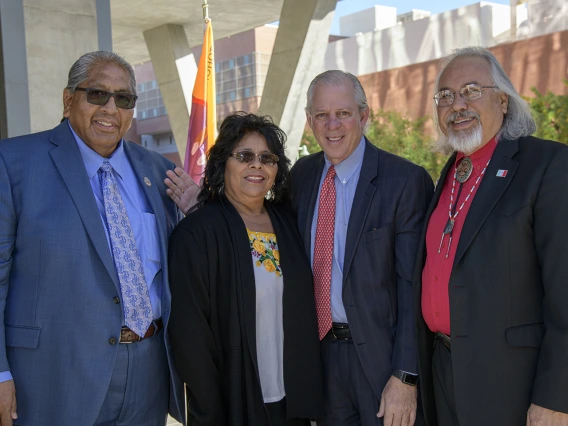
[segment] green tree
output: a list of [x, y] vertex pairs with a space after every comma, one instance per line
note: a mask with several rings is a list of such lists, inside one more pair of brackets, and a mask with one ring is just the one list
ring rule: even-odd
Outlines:
[[425, 168], [434, 179], [438, 178], [446, 159], [443, 155], [431, 152], [432, 139], [425, 130], [425, 125], [429, 117], [423, 117], [413, 120], [406, 117], [396, 111], [389, 111], [379, 110], [376, 114], [371, 111], [369, 121], [369, 127], [366, 133], [369, 140], [378, 147], [399, 156], [407, 159], [412, 162]]
[[[542, 94], [533, 86], [532, 90], [536, 97], [532, 98], [525, 98], [528, 102], [537, 124], [537, 131], [534, 135], [540, 138], [553, 140], [568, 144], [568, 96], [564, 95], [557, 95], [549, 91], [547, 94]], [[568, 79], [563, 81], [568, 87]]]

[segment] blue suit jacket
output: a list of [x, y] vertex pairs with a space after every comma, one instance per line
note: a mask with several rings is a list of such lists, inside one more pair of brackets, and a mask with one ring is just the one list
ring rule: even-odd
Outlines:
[[[426, 171], [412, 163], [375, 147], [366, 139], [365, 153], [348, 225], [343, 276], [343, 301], [356, 350], [366, 375], [378, 399], [394, 368], [417, 373], [417, 354], [415, 338], [412, 284], [412, 275], [415, 256], [426, 210], [433, 193], [433, 183]], [[292, 169], [291, 185], [293, 205], [298, 215], [298, 225], [309, 257], [310, 252], [311, 227], [324, 163], [324, 153], [320, 152], [299, 160]]]
[[[11, 370], [16, 386], [19, 422], [27, 426], [72, 426], [93, 424], [100, 410], [109, 385], [119, 345], [111, 343], [110, 338], [119, 339], [123, 315], [122, 305], [114, 303], [113, 298], [121, 294], [117, 275], [95, 200], [79, 150], [67, 123], [63, 123], [50, 131], [0, 141], [0, 309], [5, 325], [0, 328], [0, 371]], [[166, 326], [169, 318], [171, 297], [168, 285], [166, 241], [179, 219], [179, 210], [166, 194], [163, 181], [166, 170], [173, 168], [173, 164], [161, 156], [130, 142], [125, 142], [125, 151], [140, 182], [147, 176], [153, 185], [141, 185], [157, 221], [164, 286], [161, 299], [163, 320]], [[183, 410], [183, 390], [170, 362], [172, 381], [172, 413], [178, 418]], [[170, 360], [168, 338], [164, 332], [166, 349]]]

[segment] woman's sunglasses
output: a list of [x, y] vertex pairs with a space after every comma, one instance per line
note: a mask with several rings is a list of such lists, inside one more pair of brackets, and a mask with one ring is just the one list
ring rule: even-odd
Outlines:
[[279, 159], [278, 155], [270, 153], [262, 154], [256, 154], [250, 151], [238, 151], [240, 152], [231, 153], [231, 157], [235, 158], [238, 161], [242, 163], [252, 163], [258, 157], [261, 164], [266, 165], [272, 166], [278, 163]]
[[131, 109], [135, 107], [137, 96], [133, 94], [126, 92], [116, 92], [116, 93], [105, 91], [100, 89], [88, 88], [76, 88], [75, 91], [82, 91], [86, 92], [86, 97], [88, 102], [92, 104], [102, 106], [107, 104], [111, 96], [115, 98], [115, 104], [118, 108], [127, 109]]

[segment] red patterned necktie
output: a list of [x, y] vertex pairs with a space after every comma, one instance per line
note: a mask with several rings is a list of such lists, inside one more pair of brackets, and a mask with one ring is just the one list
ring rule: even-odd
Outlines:
[[319, 337], [321, 341], [332, 327], [332, 321], [330, 299], [330, 294], [332, 263], [334, 243], [335, 210], [336, 206], [336, 190], [334, 180], [336, 174], [333, 164], [329, 169], [321, 187], [314, 250], [313, 263], [314, 287], [316, 306], [318, 321]]

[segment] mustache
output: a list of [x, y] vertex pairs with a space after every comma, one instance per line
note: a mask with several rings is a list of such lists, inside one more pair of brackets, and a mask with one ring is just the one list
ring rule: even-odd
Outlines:
[[462, 118], [473, 117], [479, 120], [480, 120], [480, 118], [479, 114], [473, 111], [469, 111], [465, 110], [466, 111], [455, 112], [449, 115], [446, 120], [446, 125], [448, 125], [453, 122], [459, 118]]

